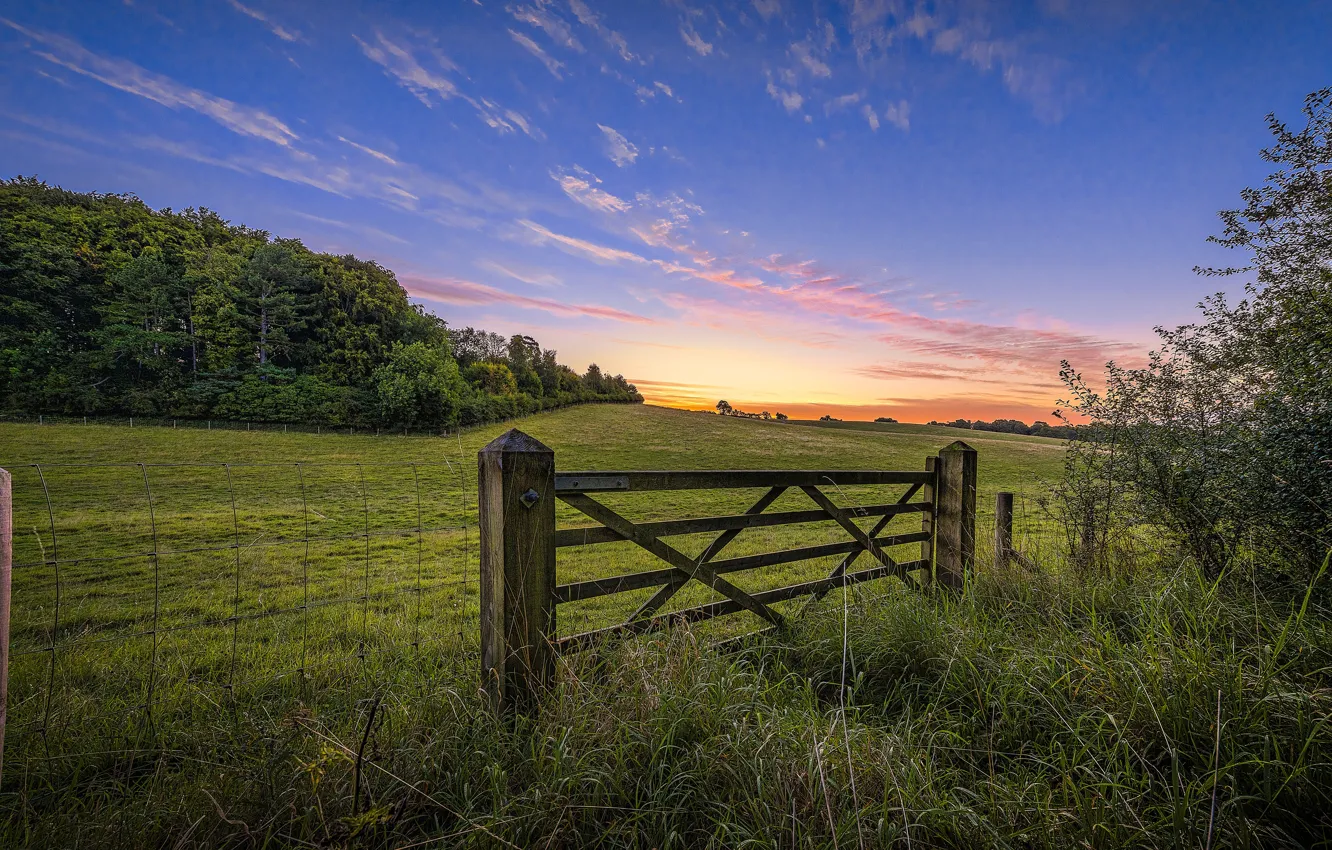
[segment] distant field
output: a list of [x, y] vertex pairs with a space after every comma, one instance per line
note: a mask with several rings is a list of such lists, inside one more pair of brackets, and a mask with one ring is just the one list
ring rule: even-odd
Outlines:
[[1062, 440], [1054, 438], [1029, 436], [999, 432], [970, 430], [945, 426], [904, 423], [886, 423], [866, 421], [824, 420], [788, 420], [787, 424], [794, 424], [857, 431], [871, 431], [903, 435], [932, 435], [937, 434], [943, 436], [955, 435], [953, 439], [962, 439], [970, 443], [987, 440], [994, 441], [1008, 441], [1013, 440], [1042, 442], [1052, 445], [1062, 445]]
[[[121, 731], [126, 717], [182, 720], [245, 694], [281, 700], [318, 686], [335, 703], [347, 682], [371, 666], [400, 676], [404, 659], [426, 657], [463, 678], [473, 675], [477, 630], [475, 471], [477, 450], [508, 427], [518, 427], [553, 447], [561, 470], [732, 468], [921, 469], [926, 456], [962, 437], [979, 450], [982, 540], [996, 490], [1033, 496], [1061, 470], [1061, 444], [1048, 439], [969, 433], [943, 427], [834, 423], [835, 427], [756, 421], [646, 406], [600, 405], [567, 409], [444, 438], [291, 434], [146, 427], [0, 424], [0, 461], [16, 479], [13, 653], [8, 766], [41, 747], [83, 746], [85, 737]], [[606, 496], [606, 501], [637, 520], [743, 512], [758, 494], [710, 491]], [[659, 567], [651, 557], [626, 542], [560, 550], [560, 582]], [[845, 539], [832, 522], [746, 531], [726, 550], [729, 556]], [[560, 631], [564, 634], [622, 619], [652, 592], [645, 590], [560, 607]], [[737, 585], [757, 591], [827, 574], [835, 558], [733, 575]], [[831, 494], [842, 505], [895, 498], [899, 488], [852, 488]], [[699, 585], [677, 595], [680, 608], [710, 600], [712, 593]], [[797, 492], [784, 495], [772, 510], [808, 509], [808, 498]], [[709, 535], [671, 539], [686, 555], [700, 552]], [[557, 516], [561, 528], [589, 523], [561, 503]], [[1033, 509], [1019, 515], [1019, 532], [1034, 532], [1040, 524]], [[919, 529], [911, 515], [894, 520], [887, 533]], [[754, 626], [745, 614], [716, 627], [732, 631]], [[916, 544], [894, 555], [913, 560]]]

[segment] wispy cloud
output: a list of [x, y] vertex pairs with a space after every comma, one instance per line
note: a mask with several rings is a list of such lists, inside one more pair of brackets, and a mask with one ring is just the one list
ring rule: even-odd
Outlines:
[[0, 22], [45, 48], [32, 50], [36, 55], [52, 63], [121, 91], [136, 95], [174, 109], [187, 109], [203, 115], [231, 131], [240, 135], [262, 139], [283, 147], [289, 147], [300, 138], [287, 124], [264, 110], [240, 104], [182, 84], [126, 60], [105, 57], [88, 50], [73, 40], [53, 33], [28, 28], [1, 17]]
[[799, 111], [804, 103], [804, 97], [797, 91], [780, 88], [769, 74], [766, 89], [768, 94], [789, 113], [793, 114]]
[[[347, 149], [334, 149], [317, 137], [307, 140], [304, 150], [284, 148], [269, 152], [246, 150], [224, 155], [215, 153], [197, 143], [138, 134], [94, 133], [76, 125], [0, 113], [0, 117], [25, 122], [49, 135], [73, 140], [86, 145], [147, 151], [252, 176], [264, 176], [302, 186], [310, 187], [342, 198], [371, 200], [449, 227], [480, 229], [499, 215], [506, 222], [547, 205], [511, 193], [474, 176], [452, 180], [343, 136], [333, 137]], [[40, 144], [52, 145], [50, 138], [44, 138]]]
[[[727, 388], [720, 385], [710, 384], [642, 379], [635, 379], [634, 383], [642, 388], [650, 388], [656, 391], [677, 392], [683, 390], [722, 390]], [[671, 348], [681, 348], [678, 346], [667, 346]]]
[[535, 5], [525, 6], [507, 6], [506, 11], [516, 20], [541, 29], [557, 44], [580, 53], [585, 52], [585, 48], [570, 29], [567, 23], [557, 16], [551, 13], [547, 3], [538, 1]]
[[1022, 381], [998, 373], [989, 365], [975, 364], [963, 367], [928, 361], [896, 361], [853, 368], [852, 373], [873, 379], [890, 381], [903, 380], [924, 380], [1004, 385], [1015, 389], [1046, 390], [1057, 390], [1061, 385], [1052, 371], [1046, 380]]
[[630, 50], [624, 37], [619, 33], [605, 26], [601, 21], [601, 17], [581, 0], [569, 0], [570, 9], [582, 24], [592, 30], [617, 52], [624, 61], [634, 61], [638, 58]]
[[814, 328], [809, 323], [793, 321], [789, 315], [776, 314], [760, 306], [733, 303], [717, 299], [695, 296], [681, 292], [665, 292], [658, 295], [661, 301], [679, 312], [682, 320], [689, 324], [732, 334], [742, 331], [763, 339], [797, 344], [806, 347], [820, 349], [828, 348], [836, 344], [840, 338], [839, 334]]
[[714, 45], [708, 42], [699, 34], [695, 28], [690, 16], [685, 17], [681, 22], [679, 29], [680, 34], [685, 43], [700, 56], [709, 56], [713, 51]]
[[429, 51], [437, 70], [431, 70], [424, 67], [415, 54], [405, 43], [396, 42], [386, 37], [382, 31], [376, 30], [372, 44], [352, 34], [365, 56], [384, 68], [385, 72], [410, 92], [427, 107], [433, 107], [432, 95], [442, 102], [461, 95], [458, 86], [445, 74], [457, 71], [458, 67], [449, 58], [436, 48]]
[[824, 103], [824, 109], [825, 115], [831, 115], [836, 112], [860, 102], [864, 94], [860, 92], [855, 92], [833, 98]]
[[1054, 375], [1061, 359], [1099, 366], [1110, 360], [1134, 360], [1141, 356], [1143, 346], [1065, 329], [1040, 329], [988, 324], [962, 320], [946, 320], [910, 314], [885, 317], [885, 321], [918, 332], [913, 336], [897, 334], [882, 337], [882, 341], [897, 348], [926, 356], [976, 361], [993, 368], [1047, 375]]
[[347, 222], [318, 216], [294, 210], [290, 213], [299, 218], [316, 223], [337, 228], [372, 238], [393, 242], [399, 244], [408, 244], [407, 240], [381, 229], [362, 224]]
[[248, 168], [235, 159], [225, 159], [212, 155], [189, 143], [166, 139], [153, 135], [130, 136], [130, 144], [138, 149], [161, 153], [181, 159], [221, 168], [244, 174], [250, 172]]
[[286, 42], [294, 42], [300, 39], [300, 34], [287, 29], [271, 19], [268, 15], [254, 8], [247, 6], [236, 0], [228, 0], [229, 4], [239, 12], [263, 24], [276, 37]]
[[884, 120], [892, 124], [902, 131], [907, 131], [910, 127], [910, 104], [904, 99], [894, 103], [889, 103], [884, 106], [881, 114]]
[[405, 274], [398, 279], [411, 296], [465, 306], [506, 305], [543, 311], [554, 315], [571, 318], [592, 318], [637, 324], [657, 324], [655, 319], [604, 305], [576, 304], [558, 300], [520, 295], [482, 284], [453, 278], [432, 278]]
[[624, 167], [633, 163], [638, 155], [638, 148], [615, 129], [604, 125], [597, 124], [603, 135], [606, 155], [619, 167]]
[[[884, 105], [881, 111], [876, 112], [870, 103], [862, 103], [860, 112], [872, 130], [876, 132], [882, 122], [888, 122], [904, 132], [910, 129], [910, 104], [904, 99], [896, 102], [890, 102]], [[824, 114], [828, 116], [861, 102], [865, 97], [865, 92], [856, 92], [830, 99], [824, 103]]]
[[857, 57], [864, 65], [885, 54], [898, 39], [911, 38], [927, 43], [934, 53], [954, 57], [985, 74], [998, 67], [1004, 84], [1011, 94], [1030, 103], [1039, 119], [1058, 121], [1070, 100], [1079, 90], [1079, 85], [1068, 80], [1068, 64], [1055, 57], [1026, 50], [1019, 39], [993, 37], [984, 4], [933, 4], [931, 13], [922, 4], [909, 14], [905, 3], [900, 0], [849, 0], [848, 25]]
[[[486, 97], [468, 95], [447, 74], [461, 72], [457, 65], [434, 44], [421, 39], [422, 43], [413, 46], [404, 39], [394, 40], [377, 29], [371, 42], [352, 34], [365, 56], [382, 67], [387, 75], [409, 91], [425, 106], [433, 109], [436, 97], [440, 103], [459, 97], [471, 106], [484, 123], [503, 134], [520, 131], [535, 139], [544, 138], [527, 118], [517, 111], [503, 107]], [[427, 60], [432, 67], [426, 67]]]
[[551, 172], [552, 176], [570, 198], [589, 209], [604, 213], [622, 213], [632, 208], [630, 203], [597, 187], [592, 184], [601, 181], [585, 170], [576, 166], [572, 171], [558, 169]]
[[870, 104], [863, 104], [861, 111], [872, 131], [877, 132], [880, 125], [879, 118]]
[[752, 0], [752, 5], [755, 10], [764, 20], [768, 20], [780, 14], [781, 10], [781, 0]]
[[529, 37], [510, 29], [509, 33], [516, 42], [544, 64], [548, 71], [557, 79], [563, 80], [560, 70], [564, 64], [549, 55]]
[[563, 280], [557, 276], [548, 272], [540, 271], [533, 271], [521, 268], [514, 268], [512, 264], [506, 264], [487, 259], [475, 261], [477, 267], [511, 278], [530, 285], [544, 287], [557, 287], [563, 285]]
[[[879, 338], [887, 346], [941, 360], [968, 361], [1005, 374], [1025, 374], [1047, 379], [1057, 371], [1059, 360], [1066, 357], [1082, 363], [1102, 363], [1109, 359], [1133, 359], [1141, 349], [1140, 344], [1110, 339], [1062, 327], [1025, 327], [925, 315], [900, 306], [909, 294], [900, 288], [870, 284], [849, 276], [824, 269], [812, 260], [796, 261], [777, 256], [749, 260], [751, 264], [778, 279], [769, 283], [739, 271], [735, 261], [722, 261], [675, 242], [654, 239], [649, 244], [662, 244], [699, 258], [693, 266], [656, 260], [648, 261], [665, 271], [684, 273], [698, 279], [745, 291], [749, 307], [737, 308], [751, 325], [757, 313], [765, 313], [771, 322], [792, 315], [821, 315], [862, 326], [892, 328]], [[682, 310], [694, 303], [677, 300], [667, 302]], [[805, 339], [805, 344], [824, 345], [826, 339]], [[724, 307], [710, 302], [708, 308], [724, 312]], [[922, 296], [931, 306], [937, 298]]]
[[830, 67], [814, 54], [813, 47], [809, 41], [802, 41], [790, 45], [789, 50], [790, 54], [815, 77], [824, 78], [830, 78], [832, 74]]
[[654, 99], [660, 94], [679, 103], [683, 103], [683, 99], [676, 95], [671, 86], [659, 81], [655, 81], [652, 86], [636, 85], [635, 91], [641, 102], [645, 102]]
[[401, 165], [398, 161], [389, 155], [373, 148], [358, 143], [339, 135], [338, 140], [380, 161], [389, 165], [396, 166]]
[[541, 225], [526, 219], [521, 219], [516, 223], [527, 231], [529, 239], [536, 244], [551, 244], [568, 253], [586, 258], [602, 264], [624, 262], [639, 264], [648, 264], [648, 260], [640, 255], [554, 232]]

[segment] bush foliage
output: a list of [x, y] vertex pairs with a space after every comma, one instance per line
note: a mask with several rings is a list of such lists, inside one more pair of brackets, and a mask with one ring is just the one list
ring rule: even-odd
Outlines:
[[1211, 241], [1247, 253], [1249, 262], [1239, 268], [1199, 269], [1205, 275], [1253, 274], [1244, 299], [1233, 305], [1220, 293], [1202, 302], [1200, 321], [1172, 329], [1158, 328], [1161, 345], [1139, 369], [1109, 363], [1103, 387], [1093, 385], [1066, 362], [1062, 374], [1071, 394], [1065, 411], [1091, 420], [1073, 448], [1061, 504], [1076, 531], [1074, 542], [1087, 563], [1102, 557], [1110, 541], [1145, 523], [1161, 528], [1211, 576], [1244, 557], [1273, 562], [1305, 575], [1323, 561], [1332, 543], [1332, 293], [1332, 88], [1309, 95], [1304, 108], [1306, 127], [1294, 132], [1272, 114], [1267, 120], [1275, 141], [1261, 156], [1276, 167], [1263, 187], [1242, 191], [1243, 207], [1221, 212], [1224, 233]]

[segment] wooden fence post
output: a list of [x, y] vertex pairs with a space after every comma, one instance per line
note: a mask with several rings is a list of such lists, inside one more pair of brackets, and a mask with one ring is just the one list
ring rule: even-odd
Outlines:
[[926, 562], [927, 566], [922, 575], [922, 583], [928, 585], [933, 582], [935, 547], [934, 533], [937, 508], [936, 496], [937, 492], [936, 486], [938, 457], [933, 456], [925, 458], [925, 471], [933, 476], [931, 482], [923, 486], [921, 490], [921, 500], [931, 503], [931, 510], [922, 513], [922, 532], [930, 536], [921, 542], [921, 550], [920, 559]]
[[947, 587], [960, 588], [964, 586], [966, 574], [974, 567], [977, 470], [977, 451], [962, 441], [957, 441], [940, 451], [939, 456], [936, 495], [936, 578]]
[[555, 573], [555, 524], [554, 451], [517, 429], [510, 429], [482, 449], [478, 456], [478, 495], [480, 542], [481, 647], [483, 683], [495, 708], [510, 710], [531, 708], [539, 692], [553, 680], [555, 657], [552, 644], [556, 634]]
[[4, 739], [7, 716], [7, 693], [9, 660], [12, 560], [12, 477], [8, 471], [0, 468], [0, 779], [3, 775]]
[[1013, 550], [1013, 492], [1000, 492], [996, 494], [995, 511], [995, 558], [996, 566], [1001, 568], [1007, 566], [1012, 556]]

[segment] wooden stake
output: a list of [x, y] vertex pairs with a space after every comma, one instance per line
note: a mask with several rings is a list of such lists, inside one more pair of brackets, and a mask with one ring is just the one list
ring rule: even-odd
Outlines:
[[494, 707], [508, 711], [532, 709], [538, 696], [553, 680], [555, 661], [553, 642], [556, 634], [555, 571], [555, 452], [523, 432], [511, 428], [478, 453], [478, 488], [480, 547], [481, 645], [483, 683]]
[[977, 468], [977, 451], [964, 442], [958, 441], [941, 450], [939, 456], [936, 498], [937, 511], [936, 532], [936, 578], [947, 587], [962, 589], [965, 583], [965, 577], [974, 567]]
[[1001, 568], [1007, 566], [1013, 552], [1013, 494], [1009, 492], [1000, 492], [996, 494], [995, 513], [995, 565]]

